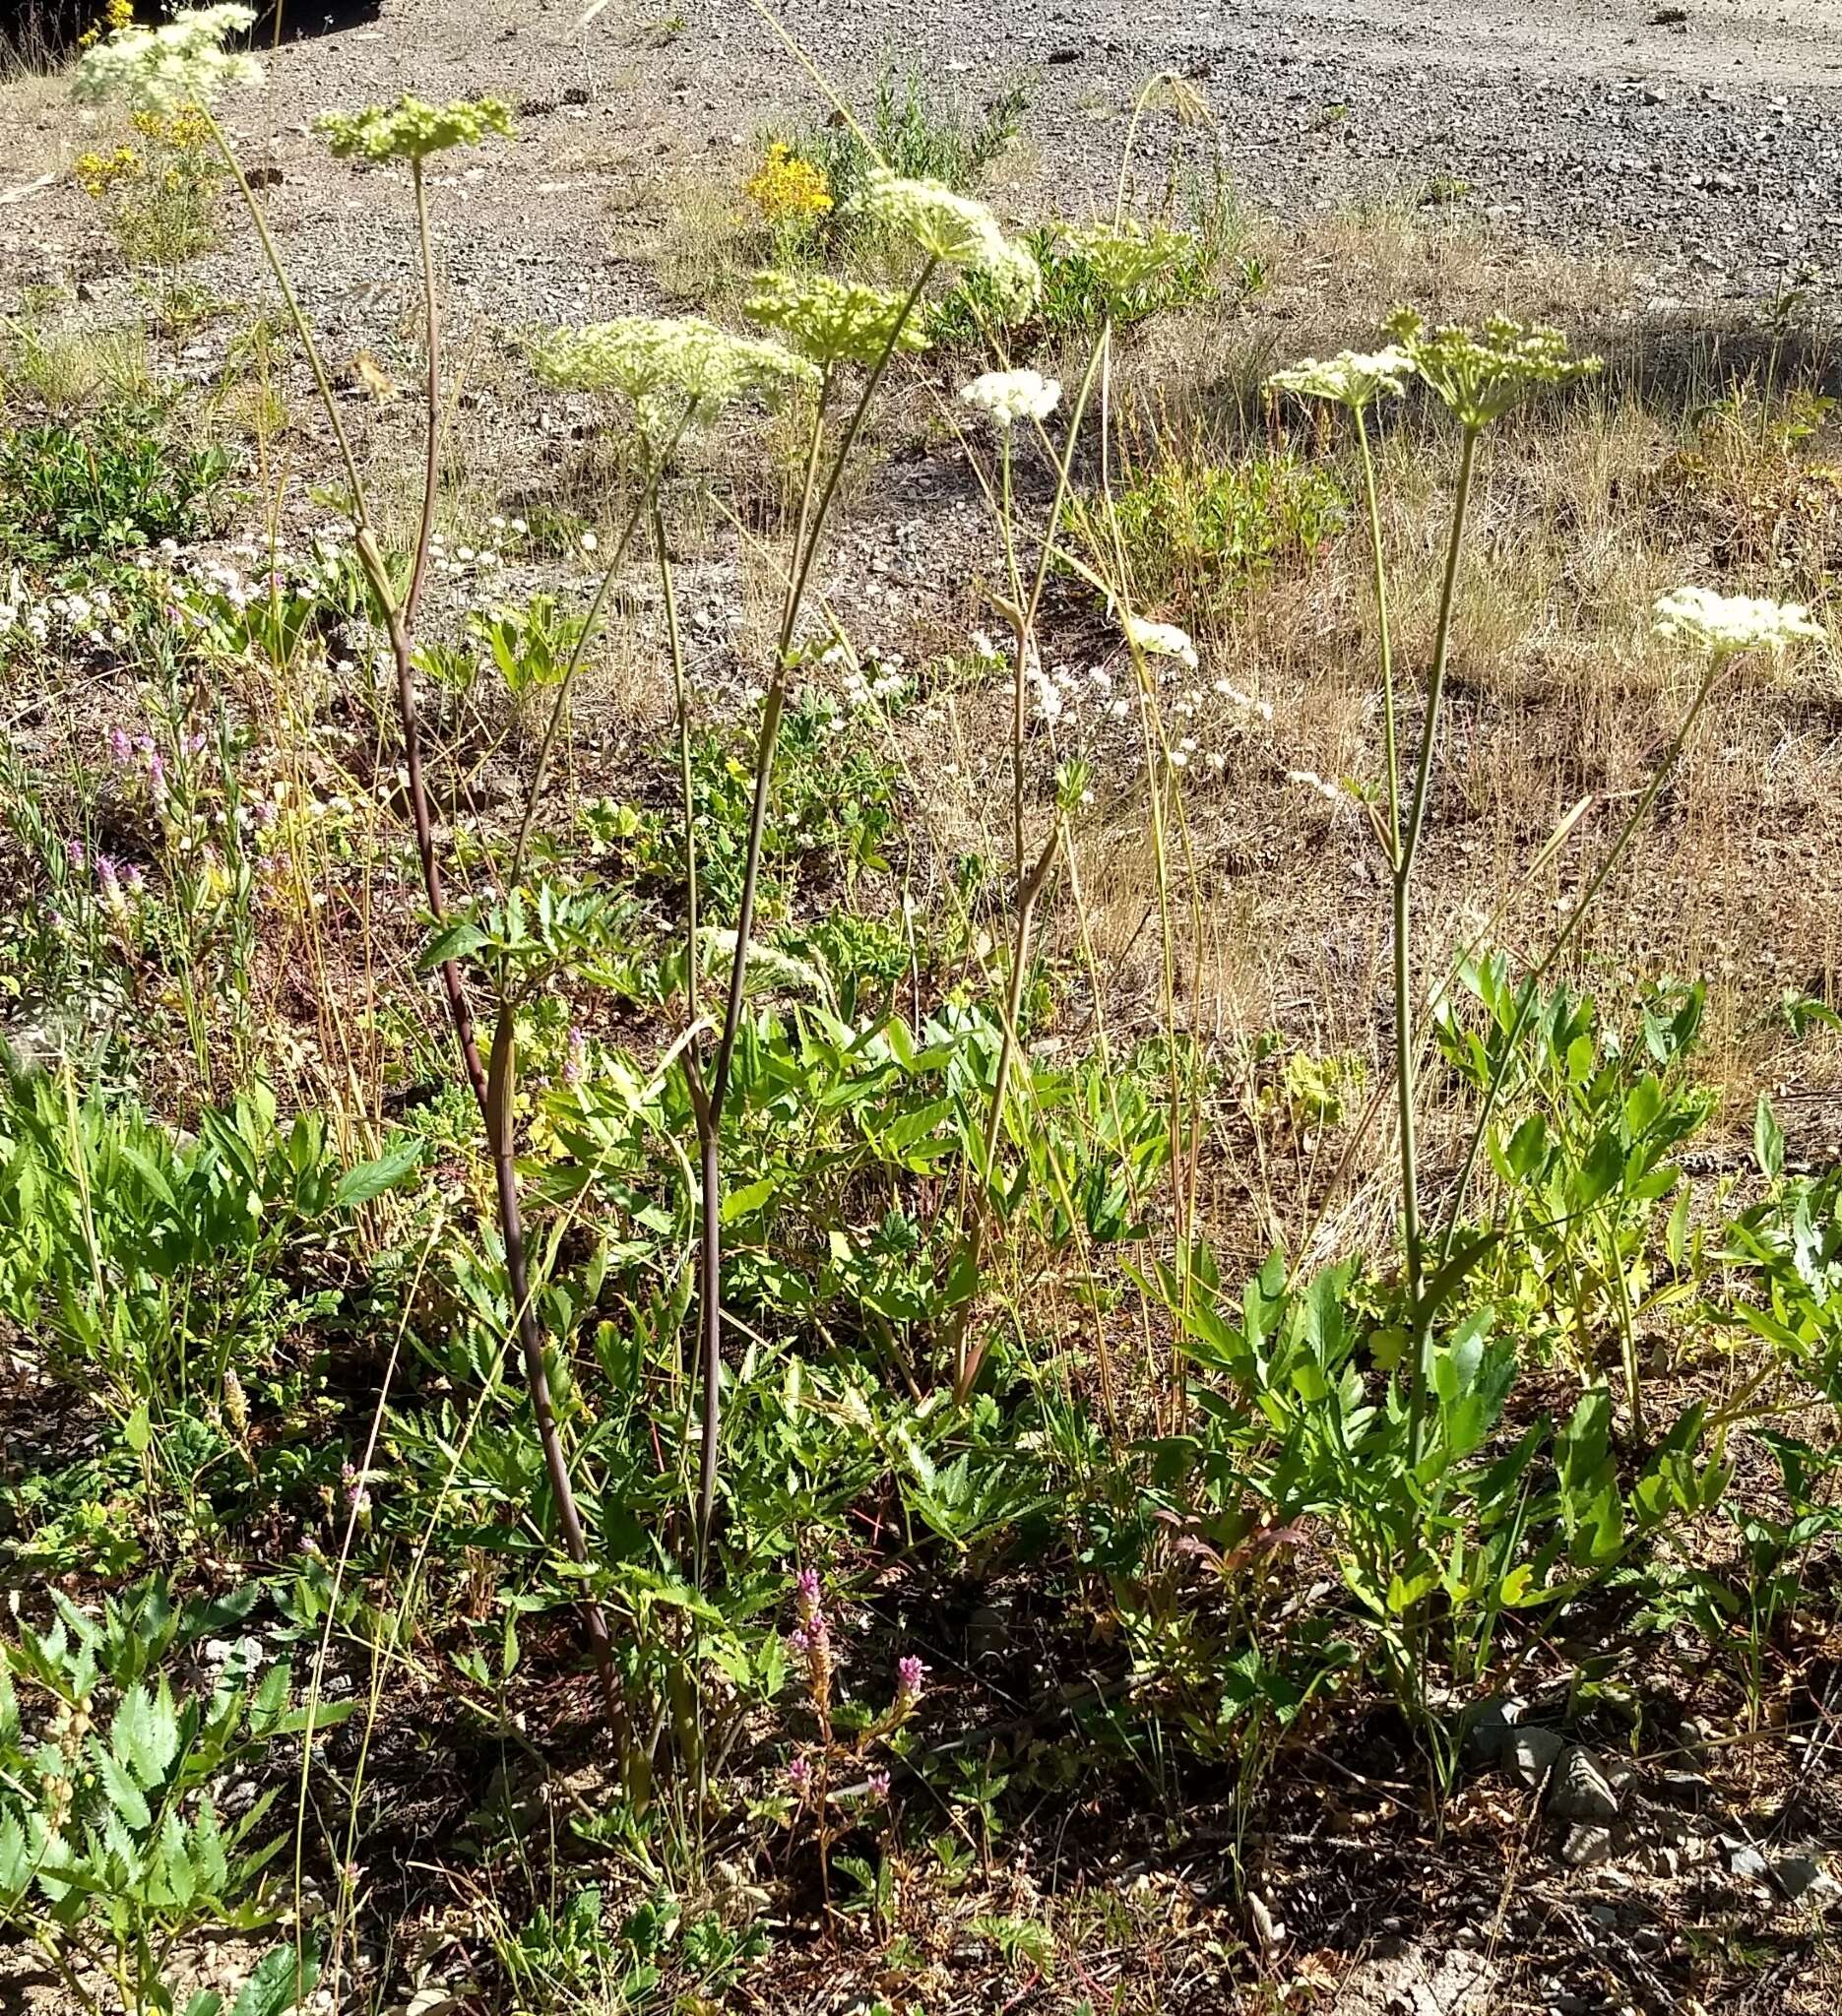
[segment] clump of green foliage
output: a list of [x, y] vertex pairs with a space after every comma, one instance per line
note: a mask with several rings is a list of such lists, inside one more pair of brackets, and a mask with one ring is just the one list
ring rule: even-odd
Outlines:
[[101, 550], [123, 551], [193, 535], [229, 467], [226, 452], [217, 445], [183, 446], [169, 440], [164, 410], [142, 402], [109, 402], [82, 420], [24, 426], [0, 435], [0, 558], [42, 568]]
[[[1111, 520], [1139, 597], [1145, 603], [1168, 608], [1183, 620], [1200, 622], [1223, 613], [1275, 566], [1308, 559], [1345, 529], [1348, 515], [1347, 495], [1332, 472], [1288, 455], [1260, 456], [1240, 464], [1211, 464], [1160, 458], [1127, 478], [1113, 498]], [[1089, 506], [1076, 499], [1069, 517], [1093, 538], [1106, 537]]]
[[[840, 118], [783, 139], [786, 156], [815, 171], [830, 202], [807, 217], [803, 234], [811, 252], [832, 257], [862, 249], [874, 239], [874, 227], [857, 209], [869, 167], [879, 162], [902, 178], [939, 183], [956, 191], [969, 191], [1017, 139], [1030, 100], [1027, 86], [1007, 85], [984, 107], [975, 111], [955, 95], [938, 93], [918, 71], [889, 68], [881, 73], [861, 128]], [[797, 245], [782, 248], [796, 257]]]

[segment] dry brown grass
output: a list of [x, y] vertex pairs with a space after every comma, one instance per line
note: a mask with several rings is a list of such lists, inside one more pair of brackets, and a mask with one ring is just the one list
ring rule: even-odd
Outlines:
[[[1371, 342], [1386, 310], [1406, 299], [1437, 319], [1471, 319], [1496, 308], [1571, 327], [1613, 353], [1604, 381], [1492, 435], [1476, 503], [1420, 898], [1429, 980], [1507, 899], [1494, 943], [1536, 959], [1667, 747], [1691, 695], [1689, 674], [1646, 634], [1651, 600], [1685, 580], [1823, 603], [1842, 539], [1842, 512], [1821, 437], [1786, 448], [1742, 398], [1734, 417], [1705, 410], [1771, 370], [1781, 399], [1821, 383], [1827, 349], [1804, 337], [1781, 352], [1740, 331], [1642, 328], [1633, 277], [1391, 211], [1340, 217], [1274, 239], [1275, 286], [1232, 317], [1200, 312], [1169, 319], [1125, 352], [1114, 386], [1152, 419], [1158, 454], [1220, 462], [1270, 445], [1278, 428], [1353, 481], [1350, 446], [1265, 405], [1258, 386], [1274, 362]], [[1271, 736], [1234, 739], [1221, 780], [1183, 773], [1202, 929], [1184, 932], [1182, 984], [1208, 1033], [1278, 1028], [1290, 1043], [1366, 1055], [1379, 1075], [1389, 1042], [1385, 871], [1363, 817], [1282, 781], [1288, 769], [1372, 781], [1382, 771], [1374, 623], [1366, 542], [1356, 523], [1312, 563], [1277, 572], [1209, 640], [1202, 679], [1225, 672], [1275, 708]], [[1762, 1087], [1790, 1094], [1810, 1154], [1831, 1153], [1842, 1128], [1842, 1043], [1818, 1038], [1793, 1048], [1775, 1003], [1790, 987], [1835, 997], [1842, 847], [1836, 662], [1821, 650], [1782, 676], [1734, 676], [1714, 697], [1682, 769], [1584, 930], [1567, 976], [1618, 1003], [1668, 977], [1709, 983], [1707, 1070], [1723, 1082], [1736, 1128]], [[1380, 455], [1400, 651], [1410, 692], [1429, 660], [1455, 453], [1447, 429], [1416, 409], [1393, 416]], [[1156, 1026], [1155, 944], [1143, 927], [1151, 872], [1141, 804], [1125, 803], [1085, 877], [1095, 939], [1118, 965], [1119, 1008]], [[1314, 1179], [1265, 1168], [1263, 1204], [1295, 1229]], [[1529, 866], [1571, 805], [1592, 804], [1554, 863], [1524, 888]]]

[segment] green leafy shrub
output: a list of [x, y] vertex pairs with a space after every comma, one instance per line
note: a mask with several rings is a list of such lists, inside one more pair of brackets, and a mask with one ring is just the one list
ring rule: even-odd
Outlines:
[[1091, 254], [1068, 240], [1059, 225], [1025, 231], [1022, 241], [1035, 258], [1042, 275], [1042, 290], [1029, 311], [1020, 317], [1010, 309], [989, 278], [979, 271], [964, 275], [928, 313], [927, 330], [933, 342], [950, 347], [983, 348], [995, 331], [1001, 330], [1007, 354], [1021, 355], [1052, 340], [1092, 336], [1110, 313], [1115, 328], [1128, 328], [1164, 311], [1209, 299], [1214, 287], [1211, 254], [1202, 236], [1186, 233], [1183, 251], [1150, 281], [1121, 294], [1107, 287]]
[[190, 536], [229, 464], [221, 447], [178, 449], [166, 440], [162, 409], [142, 404], [110, 404], [80, 424], [62, 422], [19, 428], [0, 438], [0, 558], [41, 567], [103, 550], [129, 550], [165, 538]]
[[[55, 1961], [76, 2008], [101, 2010], [114, 1998], [133, 2016], [175, 2008], [165, 1975], [176, 1943], [196, 1931], [272, 1924], [284, 1907], [265, 1874], [289, 1836], [268, 1822], [278, 1793], [263, 1791], [232, 1820], [222, 1815], [211, 1788], [256, 1762], [275, 1742], [332, 1727], [349, 1713], [349, 1704], [312, 1710], [292, 1704], [289, 1669], [277, 1662], [257, 1681], [254, 1641], [232, 1650], [208, 1690], [176, 1689], [159, 1664], [248, 1613], [247, 1596], [177, 1606], [154, 1584], [106, 1606], [99, 1621], [56, 1596], [57, 1619], [43, 1632], [24, 1624], [0, 1661], [0, 1922], [28, 1927]], [[288, 2007], [279, 1974], [299, 1990], [292, 1948], [260, 1966], [235, 2006], [247, 2016]], [[222, 2000], [211, 1993], [187, 2002], [187, 2016], [209, 2016]], [[44, 1710], [29, 1719], [17, 1695], [21, 1687]]]
[[[784, 910], [798, 891], [809, 895], [842, 867], [846, 879], [888, 867], [887, 852], [900, 831], [903, 788], [899, 774], [847, 730], [835, 707], [809, 698], [789, 708], [784, 718], [774, 804], [763, 860], [768, 900]], [[691, 735], [692, 838], [696, 855], [701, 914], [712, 925], [732, 923], [741, 892], [753, 781], [751, 751], [737, 734], [699, 728]], [[681, 900], [687, 874], [682, 816], [679, 809], [602, 800], [586, 814], [592, 838], [627, 865], [642, 888]], [[677, 749], [661, 745], [654, 758], [663, 776], [676, 768]]]
[[[1233, 606], [1255, 581], [1283, 562], [1307, 558], [1343, 530], [1347, 516], [1347, 495], [1330, 472], [1287, 456], [1261, 456], [1239, 466], [1162, 461], [1132, 476], [1114, 497], [1112, 522], [1142, 604], [1168, 610], [1180, 620], [1202, 621]], [[1076, 501], [1068, 513], [1077, 531], [1095, 542], [1107, 539], [1093, 505]]]
[[938, 182], [954, 190], [969, 191], [1017, 137], [1030, 96], [1022, 84], [1008, 85], [979, 112], [954, 97], [937, 95], [919, 72], [891, 69], [880, 74], [863, 132], [842, 121], [806, 130], [784, 142], [788, 158], [808, 164], [823, 180], [830, 207], [812, 213], [804, 228], [815, 247], [837, 252], [863, 241], [866, 226], [852, 206], [868, 169], [878, 158], [898, 177]]

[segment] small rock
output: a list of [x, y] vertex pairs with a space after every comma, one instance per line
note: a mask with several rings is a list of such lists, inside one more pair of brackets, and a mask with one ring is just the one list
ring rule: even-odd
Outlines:
[[1768, 1875], [1770, 1866], [1761, 1852], [1750, 1843], [1740, 1837], [1724, 1834], [1718, 1838], [1718, 1844], [1731, 1874], [1747, 1881], [1760, 1881]]
[[1541, 1785], [1561, 1756], [1565, 1743], [1558, 1732], [1538, 1727], [1517, 1730], [1508, 1742], [1505, 1753], [1507, 1765], [1520, 1782], [1531, 1787]]
[[1772, 1866], [1772, 1873], [1780, 1890], [1789, 1901], [1797, 1902], [1809, 1897], [1824, 1901], [1838, 1892], [1837, 1882], [1814, 1858], [1795, 1855], [1779, 1858]]
[[1639, 1774], [1636, 1766], [1628, 1756], [1615, 1755], [1605, 1759], [1602, 1767], [1605, 1780], [1612, 1790], [1620, 1799], [1638, 1782]]
[[1580, 1823], [1569, 1828], [1562, 1847], [1562, 1858], [1571, 1867], [1591, 1866], [1608, 1860], [1612, 1855], [1613, 1838], [1610, 1828], [1600, 1824]]
[[1502, 1759], [1526, 1708], [1525, 1703], [1513, 1697], [1493, 1697], [1479, 1704], [1472, 1715], [1466, 1736], [1467, 1747], [1475, 1759], [1482, 1763], [1494, 1763]]
[[1584, 1822], [1612, 1820], [1619, 1812], [1619, 1799], [1595, 1757], [1585, 1749], [1576, 1745], [1567, 1750], [1550, 1800], [1550, 1811], [1557, 1818]]
[[1663, 1772], [1654, 1782], [1658, 1793], [1677, 1803], [1696, 1807], [1704, 1805], [1712, 1796], [1713, 1786], [1704, 1773], [1688, 1770]]

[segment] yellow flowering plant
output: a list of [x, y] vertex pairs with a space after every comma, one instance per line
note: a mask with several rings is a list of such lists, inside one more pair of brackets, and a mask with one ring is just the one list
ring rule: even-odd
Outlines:
[[184, 101], [168, 110], [145, 105], [130, 115], [136, 144], [123, 142], [106, 151], [87, 151], [72, 164], [72, 178], [86, 196], [104, 208], [124, 261], [132, 268], [170, 270], [209, 247], [217, 236], [217, 196], [226, 171], [217, 150], [208, 119], [199, 105]]
[[790, 143], [779, 139], [770, 143], [763, 160], [743, 186], [743, 194], [773, 237], [776, 257], [785, 262], [809, 246], [836, 207], [832, 189], [824, 170], [795, 152]]

